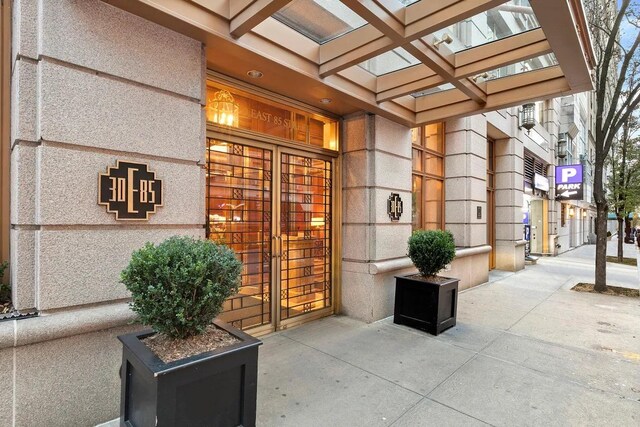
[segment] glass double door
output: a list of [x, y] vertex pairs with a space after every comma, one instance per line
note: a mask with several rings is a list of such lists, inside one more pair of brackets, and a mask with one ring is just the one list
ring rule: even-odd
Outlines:
[[222, 319], [242, 329], [260, 328], [266, 331], [282, 328], [309, 318], [332, 313], [332, 185], [333, 163], [331, 159], [314, 154], [265, 145], [229, 142], [209, 137], [207, 155], [207, 193], [208, 237], [213, 240], [223, 242], [232, 248], [243, 263], [242, 281], [239, 293], [225, 302]]

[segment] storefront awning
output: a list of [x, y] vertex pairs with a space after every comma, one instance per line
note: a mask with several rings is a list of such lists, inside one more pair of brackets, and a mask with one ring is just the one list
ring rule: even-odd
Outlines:
[[[581, 0], [191, 0], [103, 0], [109, 3], [202, 41], [206, 44], [207, 65], [213, 71], [342, 115], [364, 110], [410, 125], [429, 123], [518, 105], [529, 101], [591, 90], [593, 55]], [[256, 69], [264, 75], [256, 80], [246, 74]]]

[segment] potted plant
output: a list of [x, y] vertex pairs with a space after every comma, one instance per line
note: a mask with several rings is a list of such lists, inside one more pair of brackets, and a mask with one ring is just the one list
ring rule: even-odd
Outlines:
[[187, 237], [173, 237], [157, 245], [149, 243], [133, 254], [129, 264], [121, 274], [121, 280], [132, 294], [131, 306], [143, 324], [151, 326], [152, 330], [120, 336], [123, 348], [120, 425], [131, 427], [166, 426], [255, 426], [258, 348], [260, 341], [214, 318], [221, 312], [223, 302], [238, 291], [242, 266], [231, 249], [208, 240], [200, 240]]
[[396, 287], [394, 311], [394, 323], [401, 324], [424, 330], [434, 335], [438, 334], [456, 324], [457, 295], [458, 291], [458, 279], [436, 276], [440, 271], [455, 258], [455, 245], [453, 237], [449, 231], [433, 230], [418, 230], [413, 232], [408, 241], [408, 255], [418, 270], [419, 274], [404, 276], [396, 276]]

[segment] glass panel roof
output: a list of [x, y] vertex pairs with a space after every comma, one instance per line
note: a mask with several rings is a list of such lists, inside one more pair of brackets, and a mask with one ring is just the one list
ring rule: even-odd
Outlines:
[[486, 73], [486, 77], [483, 75], [480, 77], [487, 81], [501, 78], [549, 67], [551, 66], [558, 65], [557, 59], [553, 53], [548, 54], [522, 61], [499, 68]]
[[534, 29], [539, 28], [539, 24], [530, 5], [529, 0], [511, 0], [503, 4], [434, 33], [439, 40], [445, 33], [453, 37], [453, 42], [447, 45], [449, 49], [456, 52], [498, 40]]
[[338, 0], [294, 0], [272, 16], [279, 21], [299, 32], [309, 38], [320, 44], [327, 42], [365, 25], [368, 22], [362, 18]]
[[419, 64], [420, 61], [407, 52], [404, 48], [396, 48], [358, 64], [361, 67], [375, 75], [378, 76]]
[[447, 83], [442, 85], [421, 91], [410, 94], [415, 98], [416, 98], [432, 94], [449, 90], [455, 88], [453, 84], [449, 83]]

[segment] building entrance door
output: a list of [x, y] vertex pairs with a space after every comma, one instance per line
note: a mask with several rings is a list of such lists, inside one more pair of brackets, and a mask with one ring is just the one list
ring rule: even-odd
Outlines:
[[208, 235], [210, 239], [223, 242], [234, 250], [243, 263], [242, 285], [238, 294], [226, 301], [221, 318], [242, 329], [254, 329], [257, 334], [285, 328], [289, 325], [333, 313], [332, 251], [332, 198], [334, 161], [329, 157], [265, 144], [229, 142], [211, 138], [208, 141], [207, 193]]
[[536, 254], [542, 254], [547, 252], [547, 246], [546, 242], [547, 238], [547, 226], [546, 201], [541, 199], [532, 199], [530, 206], [531, 241], [531, 253]]

